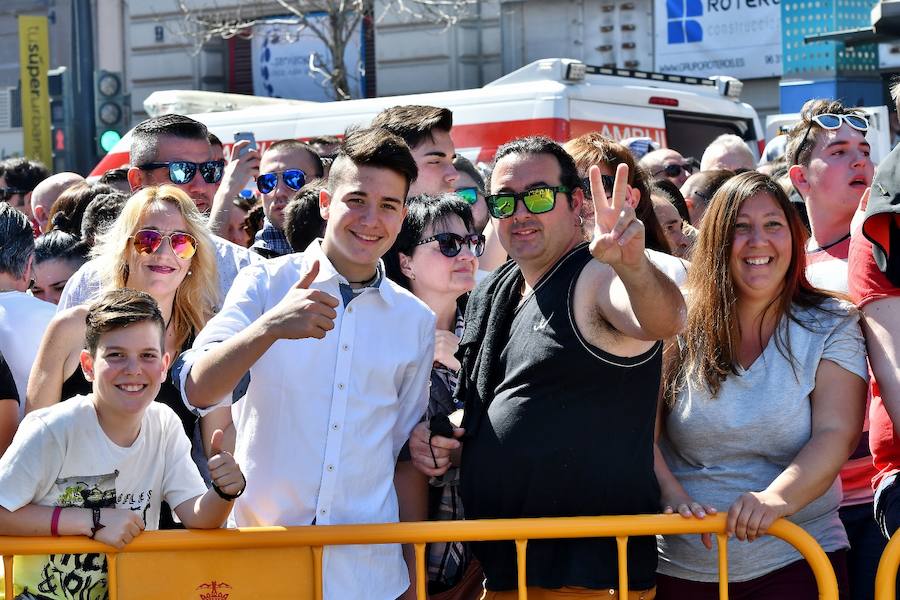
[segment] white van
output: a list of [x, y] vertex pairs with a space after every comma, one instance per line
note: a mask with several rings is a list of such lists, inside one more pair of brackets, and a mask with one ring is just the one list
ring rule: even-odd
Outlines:
[[[278, 139], [293, 138], [302, 140], [325, 135], [340, 135], [351, 125], [367, 126], [378, 112], [390, 106], [416, 104], [445, 107], [453, 110], [454, 122], [452, 137], [458, 152], [473, 160], [489, 162], [500, 145], [518, 137], [541, 134], [562, 142], [590, 131], [598, 131], [616, 141], [635, 136], [647, 136], [665, 147], [675, 148], [685, 156], [700, 157], [706, 146], [719, 135], [730, 132], [743, 138], [758, 157], [765, 141], [757, 114], [751, 106], [739, 101], [742, 82], [729, 77], [699, 78], [590, 66], [575, 60], [555, 58], [536, 61], [478, 89], [320, 103], [286, 101], [239, 109], [191, 114], [229, 146], [238, 131], [253, 131], [261, 150]], [[93, 176], [128, 163], [129, 132], [91, 172]], [[178, 106], [177, 93], [167, 92], [168, 106]], [[197, 106], [199, 92], [184, 92], [192, 95], [190, 105]], [[212, 102], [220, 107], [229, 103]]]

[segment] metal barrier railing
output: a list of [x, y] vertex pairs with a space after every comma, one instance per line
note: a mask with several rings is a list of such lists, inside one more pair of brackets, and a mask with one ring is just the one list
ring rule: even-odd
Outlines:
[[[0, 552], [4, 560], [6, 598], [13, 598], [13, 555], [88, 553], [105, 553], [107, 557], [109, 599], [117, 600], [117, 558], [120, 553], [183, 552], [210, 550], [235, 550], [310, 547], [313, 555], [313, 598], [322, 600], [322, 551], [324, 546], [372, 544], [415, 544], [417, 599], [426, 600], [425, 547], [429, 542], [514, 540], [517, 552], [519, 600], [527, 600], [526, 577], [526, 547], [529, 539], [612, 537], [616, 539], [618, 554], [619, 598], [628, 598], [627, 545], [628, 537], [637, 536], [711, 533], [716, 535], [718, 542], [719, 589], [720, 599], [728, 599], [727, 538], [725, 534], [725, 515], [721, 514], [699, 519], [685, 519], [678, 515], [653, 515], [517, 519], [294, 527], [271, 527], [236, 529], [144, 532], [121, 551], [82, 537], [51, 538], [45, 537], [0, 537]], [[768, 533], [782, 539], [796, 548], [810, 565], [817, 583], [820, 600], [838, 600], [837, 581], [829, 559], [817, 542], [799, 526], [781, 518], [773, 524]], [[900, 544], [894, 544], [882, 560], [889, 558], [895, 572], [900, 556]]]
[[898, 567], [900, 564], [900, 530], [892, 536], [882, 554], [879, 563], [875, 581], [875, 600], [896, 600], [896, 587]]

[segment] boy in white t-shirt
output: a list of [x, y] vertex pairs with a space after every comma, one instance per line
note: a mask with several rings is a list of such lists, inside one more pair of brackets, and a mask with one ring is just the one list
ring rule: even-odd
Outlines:
[[[174, 411], [155, 400], [171, 359], [164, 351], [165, 324], [155, 301], [148, 294], [123, 288], [103, 295], [88, 309], [86, 347], [81, 356], [81, 366], [94, 392], [29, 414], [22, 422], [9, 449], [0, 460], [0, 535], [83, 535], [121, 549], [143, 530], [157, 530], [161, 502], [166, 500], [187, 528], [218, 528], [225, 522], [235, 498], [243, 492], [246, 482], [232, 455], [218, 450], [208, 461], [214, 487], [208, 491], [190, 455], [190, 444]], [[15, 591], [27, 598], [102, 598], [106, 596], [106, 559], [101, 555], [58, 555], [17, 557], [14, 572]], [[221, 448], [222, 431], [214, 432], [212, 448]]]

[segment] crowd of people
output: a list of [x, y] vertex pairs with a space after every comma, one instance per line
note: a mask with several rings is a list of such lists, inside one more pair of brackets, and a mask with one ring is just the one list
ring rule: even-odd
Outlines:
[[[887, 540], [900, 525], [900, 450], [892, 421], [900, 418], [900, 236], [900, 149], [873, 166], [864, 114], [833, 100], [812, 100], [777, 151], [759, 163], [739, 135], [715, 138], [698, 161], [646, 139], [613, 140], [591, 132], [563, 143], [537, 136], [510, 140], [487, 166], [455, 154], [452, 111], [435, 106], [395, 106], [339, 138], [276, 141], [261, 151], [244, 138], [226, 150], [201, 122], [175, 114], [147, 119], [132, 131], [129, 165], [93, 181], [21, 158], [0, 162], [0, 496], [0, 535], [83, 535], [122, 548], [143, 530], [661, 513], [697, 519], [726, 512], [730, 598], [817, 599], [813, 572], [796, 550], [765, 532], [783, 516], [803, 527], [828, 554], [844, 599], [872, 598], [877, 564]], [[718, 562], [712, 538], [705, 536], [631, 537], [628, 546], [629, 598], [718, 598]], [[615, 539], [533, 540], [527, 546], [528, 598], [618, 598], [618, 571]], [[517, 559], [513, 542], [429, 544], [426, 587], [432, 600], [504, 600], [517, 597]], [[410, 547], [359, 545], [324, 549], [325, 598], [415, 598], [415, 558]], [[105, 559], [51, 554], [15, 561], [16, 597], [31, 600], [104, 596]]]

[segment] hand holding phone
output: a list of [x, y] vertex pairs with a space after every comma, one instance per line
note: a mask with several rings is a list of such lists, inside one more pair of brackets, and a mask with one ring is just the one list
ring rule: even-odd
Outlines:
[[245, 155], [248, 151], [257, 149], [256, 141], [253, 132], [246, 131], [244, 132], [234, 132], [234, 139], [235, 143], [244, 140], [248, 140], [249, 144], [240, 149], [238, 156], [239, 158]]

